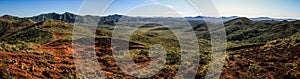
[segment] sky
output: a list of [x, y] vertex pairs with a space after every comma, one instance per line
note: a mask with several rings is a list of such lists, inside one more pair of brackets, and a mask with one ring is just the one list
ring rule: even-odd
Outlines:
[[[214, 4], [213, 4], [217, 10], [220, 16], [231, 16], [254, 17], [263, 17], [286, 18], [300, 18], [300, 0], [212, 0]], [[200, 15], [194, 7], [190, 3], [185, 0], [115, 0], [107, 9], [104, 15], [118, 14], [134, 16], [192, 16], [196, 16]], [[4, 0], [0, 0], [0, 16], [8, 14], [8, 15], [12, 15], [22, 17], [26, 17], [35, 16], [44, 13], [53, 13], [51, 12], [62, 13], [69, 12], [77, 14], [79, 11], [85, 0]], [[98, 9], [96, 7], [91, 9]], [[98, 11], [96, 10], [89, 10], [92, 11]], [[86, 14], [90, 14], [87, 11]], [[96, 15], [95, 13], [90, 15]], [[91, 0], [87, 0], [86, 1], [93, 1]], [[204, 16], [206, 15], [201, 15]]]

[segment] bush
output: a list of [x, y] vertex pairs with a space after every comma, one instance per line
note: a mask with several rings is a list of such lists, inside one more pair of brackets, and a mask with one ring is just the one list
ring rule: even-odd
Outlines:
[[26, 43], [22, 41], [17, 41], [13, 44], [8, 43], [4, 41], [1, 41], [0, 44], [0, 50], [3, 50], [9, 52], [26, 52], [28, 50], [32, 50], [32, 44], [30, 43]]
[[55, 64], [56, 62], [56, 60], [54, 59], [46, 59], [45, 61], [51, 64]]
[[280, 40], [275, 40], [267, 42], [263, 47], [260, 48], [263, 49], [265, 51], [273, 51], [273, 52], [277, 50], [286, 50], [293, 46], [294, 44], [295, 46], [295, 40], [289, 39], [278, 39]]
[[19, 32], [19, 34], [14, 35], [5, 39], [5, 41], [9, 42], [7, 43], [11, 43], [13, 44], [19, 41], [23, 41], [27, 43], [33, 43], [44, 44], [54, 39], [53, 34], [51, 32], [47, 31], [45, 31], [37, 29], [31, 29], [21, 32]]

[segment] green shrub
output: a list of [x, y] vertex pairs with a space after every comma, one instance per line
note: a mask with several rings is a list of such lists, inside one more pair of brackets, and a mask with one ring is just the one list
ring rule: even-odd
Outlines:
[[32, 50], [32, 44], [30, 43], [26, 43], [22, 41], [17, 41], [13, 44], [8, 43], [4, 41], [1, 41], [0, 44], [0, 50], [2, 50], [10, 52], [26, 52], [28, 50]]
[[274, 51], [275, 49], [278, 50], [286, 50], [294, 45], [295, 45], [295, 40], [289, 39], [278, 39], [280, 40], [275, 40], [267, 42], [263, 47], [260, 48], [263, 49], [265, 51]]
[[249, 68], [248, 66], [248, 71], [254, 73], [259, 71], [260, 66], [259, 66], [255, 64], [250, 64]]
[[10, 43], [15, 43], [17, 41], [23, 41], [27, 43], [31, 43], [29, 42], [33, 43], [44, 44], [54, 39], [53, 34], [51, 32], [47, 31], [45, 31], [37, 29], [30, 29], [28, 30], [27, 30], [16, 35], [6, 38], [6, 42], [7, 41]]
[[45, 61], [51, 64], [55, 64], [56, 62], [56, 60], [54, 59], [46, 59]]

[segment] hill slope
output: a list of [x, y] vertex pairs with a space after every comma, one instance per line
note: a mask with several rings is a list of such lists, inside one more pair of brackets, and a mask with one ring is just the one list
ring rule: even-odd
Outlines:
[[[22, 18], [7, 15], [0, 18], [0, 78], [72, 78], [79, 78], [84, 76], [76, 74], [72, 46], [77, 46], [80, 44], [72, 44], [73, 40], [86, 41], [86, 38], [72, 39], [74, 25], [73, 24], [75, 15], [68, 13], [62, 14], [50, 13], [32, 17]], [[228, 42], [228, 52], [226, 56], [226, 61], [221, 78], [298, 78], [300, 74], [299, 65], [300, 60], [298, 56], [299, 52], [300, 32], [299, 34], [300, 21], [288, 21], [270, 22], [252, 21], [247, 18], [237, 18], [224, 23], [227, 34]], [[156, 44], [160, 44], [164, 47], [167, 54], [167, 59], [166, 64], [161, 71], [151, 78], [170, 78], [175, 75], [180, 65], [180, 46], [176, 35], [163, 25], [152, 23], [146, 23], [134, 32], [130, 40], [117, 40], [121, 43], [129, 43], [130, 53], [134, 62], [141, 66], [147, 66], [151, 60], [149, 56], [149, 46]], [[111, 38], [113, 30], [113, 25], [123, 16], [119, 15], [111, 15], [113, 16], [102, 17], [102, 18], [95, 16], [79, 16], [81, 22], [87, 23], [92, 22], [97, 18], [103, 19], [99, 23], [100, 27], [96, 29], [95, 44], [90, 46], [95, 48], [97, 59], [102, 68], [97, 68], [110, 78], [134, 78], [134, 77], [124, 73], [118, 66], [113, 58], [112, 51], [118, 47], [111, 47]], [[197, 78], [203, 78], [207, 70], [207, 66], [211, 58], [211, 47], [208, 30], [205, 24], [199, 24], [194, 26], [193, 29], [199, 38], [195, 41], [198, 41], [200, 48], [200, 58], [201, 60], [197, 76]], [[81, 32], [91, 31], [87, 25], [79, 28]], [[77, 49], [81, 51], [87, 51], [92, 49]], [[95, 73], [99, 73], [99, 71], [95, 71]]]

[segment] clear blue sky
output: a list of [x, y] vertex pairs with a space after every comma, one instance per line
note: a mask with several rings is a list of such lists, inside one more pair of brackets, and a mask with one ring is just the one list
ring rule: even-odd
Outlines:
[[[266, 17], [289, 18], [300, 18], [300, 0], [213, 0], [213, 1], [221, 16], [234, 16], [255, 17]], [[7, 14], [16, 16], [25, 17], [34, 16], [43, 13], [49, 13], [51, 12], [62, 13], [66, 12], [77, 13], [84, 0], [0, 0], [0, 14], [1, 16]], [[188, 3], [183, 0], [127, 0], [115, 0], [115, 1], [108, 9], [106, 13], [107, 15], [110, 14], [125, 14], [131, 10], [133, 8], [139, 5], [147, 3], [158, 3], [163, 5], [167, 5], [167, 6], [176, 10], [182, 15], [185, 16], [196, 16], [198, 15], [195, 11]], [[172, 13], [165, 13], [167, 14], [163, 14], [160, 16], [172, 16]], [[159, 8], [154, 8], [157, 9], [161, 9]]]

